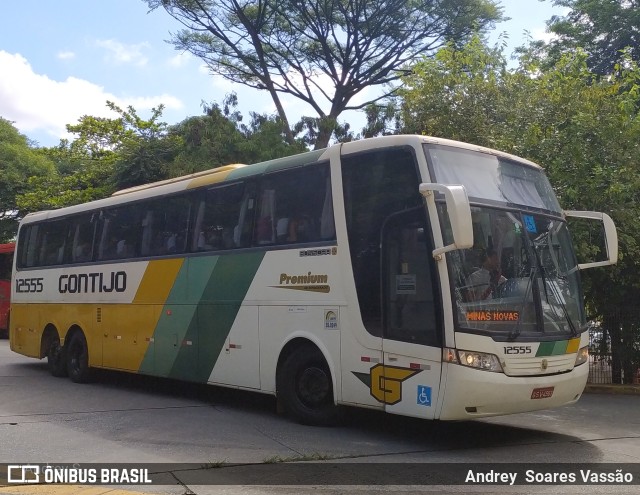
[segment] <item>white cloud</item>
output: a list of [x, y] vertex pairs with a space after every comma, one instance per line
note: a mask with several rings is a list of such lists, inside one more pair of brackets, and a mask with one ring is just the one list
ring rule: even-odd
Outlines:
[[181, 100], [173, 96], [166, 94], [161, 94], [163, 95], [148, 97], [134, 97], [116, 98], [112, 101], [118, 102], [119, 105], [132, 106], [137, 110], [147, 110], [160, 105], [163, 104], [166, 109], [172, 109], [177, 110], [183, 108]]
[[133, 44], [127, 45], [117, 41], [111, 39], [107, 40], [97, 40], [96, 45], [107, 50], [106, 60], [112, 63], [119, 64], [131, 64], [139, 66], [143, 66], [147, 64], [148, 58], [143, 55], [143, 50], [149, 47], [149, 44], [145, 42], [137, 44]]
[[113, 113], [106, 107], [106, 100], [112, 101], [122, 108], [131, 105], [138, 111], [148, 110], [163, 103], [167, 109], [181, 109], [184, 105], [178, 98], [165, 94], [158, 96], [119, 97], [110, 93], [100, 86], [85, 80], [70, 76], [65, 81], [55, 81], [44, 75], [35, 73], [27, 60], [19, 54], [11, 54], [0, 50], [0, 116], [15, 123], [16, 127], [24, 134], [31, 132], [43, 132], [58, 139], [67, 136], [65, 125], [76, 123], [84, 114], [101, 117], [114, 117]]
[[168, 65], [175, 68], [181, 68], [187, 65], [191, 58], [193, 58], [188, 52], [184, 52], [176, 55], [168, 60]]
[[76, 55], [74, 52], [70, 51], [62, 51], [57, 54], [57, 58], [61, 59], [62, 60], [67, 60], [74, 59]]
[[[206, 64], [202, 63], [198, 66], [198, 72], [205, 75], [210, 75], [211, 73], [210, 69], [209, 68]], [[219, 76], [215, 76], [216, 78]], [[225, 81], [227, 80], [225, 79], [224, 79]]]

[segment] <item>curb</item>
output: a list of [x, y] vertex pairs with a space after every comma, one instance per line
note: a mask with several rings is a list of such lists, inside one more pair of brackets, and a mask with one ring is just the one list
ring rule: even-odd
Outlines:
[[640, 395], [640, 385], [631, 385], [609, 384], [587, 384], [584, 391], [585, 393], [608, 394], [635, 395]]

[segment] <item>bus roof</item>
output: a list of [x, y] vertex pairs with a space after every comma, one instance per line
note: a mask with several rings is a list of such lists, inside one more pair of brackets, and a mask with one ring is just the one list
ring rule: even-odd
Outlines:
[[233, 164], [175, 178], [129, 188], [117, 191], [107, 198], [54, 210], [49, 210], [31, 213], [25, 216], [23, 221], [31, 222], [64, 216], [89, 210], [97, 209], [162, 195], [224, 182], [229, 182], [248, 177], [261, 175], [283, 169], [300, 167], [317, 162], [326, 150], [322, 149], [249, 165]]
[[[111, 206], [137, 200], [205, 186], [264, 174], [280, 170], [308, 165], [320, 161], [329, 148], [303, 153], [249, 165], [239, 164], [228, 165], [179, 177], [133, 187], [117, 191], [111, 197], [69, 207], [32, 213], [25, 216], [24, 221], [32, 222]], [[341, 147], [341, 153], [355, 153], [380, 148], [412, 145], [417, 147], [425, 143], [445, 145], [484, 153], [519, 162], [540, 169], [539, 165], [511, 154], [467, 143], [440, 138], [416, 135], [397, 135], [372, 138], [333, 145]]]
[[349, 142], [342, 145], [342, 153], [351, 153], [369, 150], [382, 147], [387, 147], [409, 145], [434, 144], [459, 148], [471, 151], [479, 152], [510, 160], [518, 162], [540, 170], [542, 167], [536, 163], [521, 157], [501, 151], [473, 144], [437, 137], [417, 135], [394, 135], [392, 136], [385, 136]]

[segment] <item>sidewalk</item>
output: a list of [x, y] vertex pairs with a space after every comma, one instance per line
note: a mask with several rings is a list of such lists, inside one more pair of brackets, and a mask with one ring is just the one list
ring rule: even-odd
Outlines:
[[591, 384], [587, 383], [585, 390], [585, 393], [598, 393], [615, 394], [636, 395], [640, 395], [640, 385], [636, 384], [627, 384], [623, 385], [619, 384]]

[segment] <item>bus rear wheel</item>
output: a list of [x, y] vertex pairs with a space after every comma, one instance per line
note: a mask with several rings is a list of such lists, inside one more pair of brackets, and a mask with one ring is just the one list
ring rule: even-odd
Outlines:
[[87, 343], [85, 337], [81, 331], [74, 333], [69, 343], [69, 347], [67, 351], [67, 369], [69, 377], [74, 383], [85, 383], [90, 381], [92, 377], [92, 371], [89, 365], [89, 356]]
[[316, 347], [306, 346], [295, 351], [286, 358], [278, 373], [278, 397], [288, 414], [302, 424], [315, 425], [328, 425], [335, 424], [339, 418], [339, 409], [334, 402], [332, 379], [329, 368], [321, 352]]
[[60, 345], [60, 338], [56, 335], [51, 340], [48, 346], [47, 353], [47, 360], [48, 368], [52, 376], [57, 377], [67, 377], [67, 363], [65, 349], [64, 347]]

